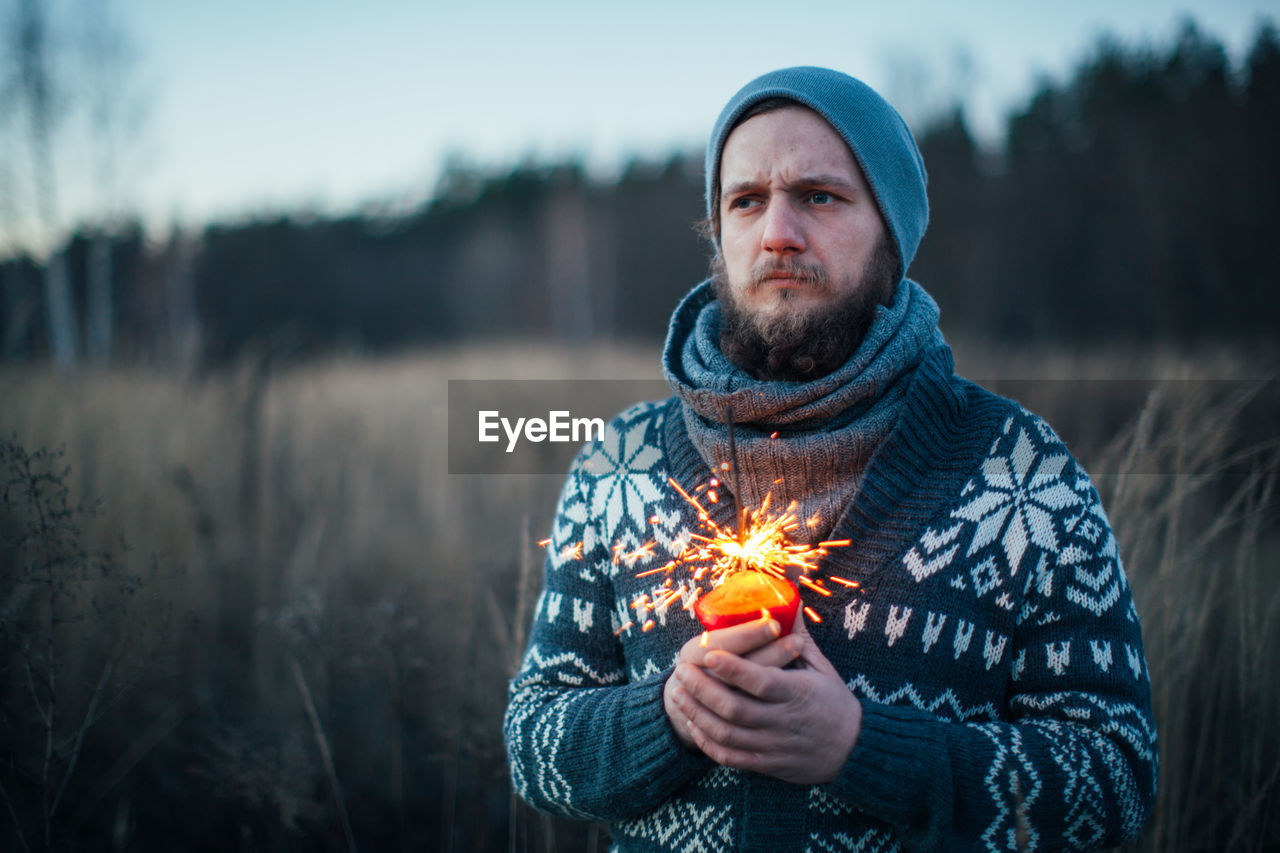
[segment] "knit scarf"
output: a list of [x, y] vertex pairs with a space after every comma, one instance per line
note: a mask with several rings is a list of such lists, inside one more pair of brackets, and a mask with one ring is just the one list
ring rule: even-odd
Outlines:
[[[681, 301], [672, 318], [662, 357], [664, 376], [680, 400], [684, 424], [701, 457], [720, 478], [722, 492], [740, 489], [739, 506], [758, 508], [769, 494], [771, 512], [778, 513], [795, 500], [800, 527], [791, 538], [811, 544], [825, 539], [856, 492], [869, 459], [898, 418], [911, 376], [926, 350], [945, 343], [937, 327], [938, 307], [917, 283], [906, 279], [898, 283], [891, 306], [879, 306], [865, 338], [843, 366], [826, 376], [806, 382], [760, 381], [731, 363], [720, 350], [721, 307], [708, 281], [700, 284]], [[728, 422], [733, 425], [734, 451], [731, 459]]]

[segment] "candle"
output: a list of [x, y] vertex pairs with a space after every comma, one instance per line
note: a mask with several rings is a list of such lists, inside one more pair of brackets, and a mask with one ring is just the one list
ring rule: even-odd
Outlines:
[[776, 575], [750, 570], [730, 573], [722, 583], [696, 600], [693, 606], [694, 612], [702, 626], [708, 630], [716, 630], [763, 617], [771, 617], [781, 625], [781, 635], [790, 634], [800, 605], [800, 596], [796, 586]]

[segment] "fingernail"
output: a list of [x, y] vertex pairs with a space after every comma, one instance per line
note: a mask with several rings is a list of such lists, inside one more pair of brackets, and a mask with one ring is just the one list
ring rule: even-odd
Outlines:
[[773, 635], [776, 638], [781, 636], [781, 628], [780, 623], [770, 618], [768, 625], [770, 631]]

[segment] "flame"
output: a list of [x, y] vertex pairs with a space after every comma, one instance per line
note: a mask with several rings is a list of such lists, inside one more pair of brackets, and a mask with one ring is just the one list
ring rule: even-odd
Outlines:
[[[661, 566], [637, 573], [638, 578], [667, 574], [660, 594], [639, 596], [631, 603], [640, 620], [650, 611], [665, 610], [683, 598], [682, 609], [689, 611], [704, 588], [715, 588], [736, 572], [753, 570], [798, 583], [824, 597], [833, 595], [821, 580], [808, 577], [832, 548], [851, 545], [851, 540], [827, 540], [814, 546], [792, 542], [790, 536], [802, 526], [795, 512], [798, 505], [794, 500], [781, 514], [771, 510], [771, 492], [755, 510], [743, 509], [739, 531], [730, 530], [716, 523], [697, 495], [704, 490], [709, 503], [716, 503], [719, 497], [713, 488], [721, 484], [714, 478], [688, 492], [673, 478], [668, 478], [669, 483], [697, 512], [703, 531], [690, 534], [689, 541], [675, 558]], [[628, 555], [652, 556], [655, 542], [651, 541]], [[832, 581], [849, 588], [857, 588], [859, 583], [832, 576]], [[813, 609], [806, 606], [805, 613], [814, 622], [822, 621]], [[688, 570], [688, 576], [677, 584], [674, 577], [678, 570]], [[652, 627], [652, 620], [646, 620], [644, 631]]]
[[[861, 584], [835, 575], [820, 580], [808, 576], [818, 570], [819, 562], [832, 548], [850, 546], [851, 539], [821, 541], [815, 546], [792, 542], [790, 536], [803, 525], [796, 515], [797, 502], [792, 501], [782, 513], [771, 510], [771, 493], [767, 494], [758, 509], [742, 509], [738, 532], [718, 525], [697, 496], [703, 492], [710, 503], [719, 501], [715, 488], [722, 484], [714, 477], [689, 492], [670, 476], [667, 481], [696, 511], [703, 530], [686, 535], [689, 541], [672, 560], [658, 567], [638, 572], [636, 578], [665, 575], [665, 580], [650, 593], [643, 593], [629, 603], [637, 619], [623, 623], [614, 633], [620, 634], [639, 624], [646, 633], [657, 625], [651, 614], [663, 614], [679, 601], [681, 609], [691, 612], [697, 598], [739, 571], [753, 570], [795, 583], [823, 597], [833, 596], [825, 580], [856, 590]], [[612, 563], [630, 568], [654, 558], [657, 541], [652, 540], [630, 550], [620, 543], [612, 547]], [[559, 553], [563, 559], [582, 560], [585, 543], [580, 541], [563, 546]], [[822, 622], [818, 613], [806, 605], [803, 612], [814, 623]], [[816, 525], [816, 517], [804, 521], [806, 528]], [[656, 513], [648, 521], [655, 526], [661, 522]], [[688, 573], [677, 584], [677, 573]], [[537, 543], [545, 547], [552, 541], [548, 539]], [[723, 462], [720, 469], [727, 470], [729, 465]]]

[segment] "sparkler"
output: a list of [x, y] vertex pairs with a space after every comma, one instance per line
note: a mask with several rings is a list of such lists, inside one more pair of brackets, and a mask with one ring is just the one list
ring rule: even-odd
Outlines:
[[[732, 474], [733, 490], [740, 507], [736, 532], [717, 525], [695, 494], [704, 487], [697, 487], [692, 495], [670, 476], [667, 481], [696, 511], [704, 532], [691, 534], [690, 541], [674, 559], [658, 568], [639, 573], [637, 577], [667, 574], [662, 594], [655, 599], [645, 593], [631, 603], [638, 614], [669, 608], [678, 599], [686, 611], [697, 606], [706, 590], [716, 589], [740, 573], [755, 572], [762, 583], [749, 587], [758, 595], [776, 598], [781, 608], [761, 606], [761, 614], [795, 612], [782, 590], [791, 589], [792, 580], [823, 596], [832, 596], [822, 581], [808, 576], [817, 570], [819, 561], [831, 548], [851, 545], [850, 540], [826, 540], [814, 546], [793, 542], [791, 536], [800, 526], [795, 500], [780, 514], [770, 511], [772, 492], [767, 493], [760, 506], [752, 510], [743, 503], [738, 467], [729, 461], [720, 462], [720, 471]], [[737, 458], [733, 415], [726, 405], [724, 412], [730, 460]], [[717, 503], [719, 480], [713, 477], [706, 486], [706, 497], [709, 503]], [[822, 621], [816, 611], [806, 605], [803, 613], [814, 622]], [[832, 576], [832, 581], [855, 589], [859, 583]], [[677, 583], [674, 574], [681, 568], [689, 569], [689, 576]], [[708, 628], [707, 614], [699, 607], [698, 616]], [[817, 526], [816, 514], [804, 523], [809, 527]], [[650, 630], [654, 620], [644, 619], [643, 630]], [[782, 584], [764, 582], [767, 577], [777, 579]], [[779, 437], [775, 430], [769, 439]]]
[[[738, 472], [728, 460], [719, 464], [719, 475], [729, 472], [733, 478], [733, 490], [741, 505], [735, 530], [718, 525], [699, 496], [703, 492], [707, 503], [718, 504], [721, 482], [717, 476], [687, 492], [672, 476], [667, 481], [696, 512], [702, 530], [690, 533], [680, 552], [662, 566], [638, 572], [637, 578], [666, 575], [664, 582], [651, 593], [643, 593], [629, 603], [644, 632], [657, 625], [651, 614], [664, 614], [679, 601], [682, 610], [691, 611], [700, 598], [741, 572], [756, 572], [789, 584], [796, 583], [824, 597], [832, 596], [823, 579], [809, 577], [832, 548], [851, 545], [850, 539], [821, 541], [816, 546], [792, 541], [793, 534], [802, 527], [796, 500], [779, 513], [771, 508], [772, 492], [767, 493], [760, 506], [753, 509], [741, 503]], [[629, 551], [621, 543], [613, 546], [612, 562], [630, 568], [655, 556], [656, 539]], [[563, 547], [560, 555], [582, 559], [582, 542]], [[849, 588], [858, 588], [860, 583], [831, 575], [825, 580]], [[734, 455], [733, 419], [726, 412], [730, 457]], [[802, 610], [812, 622], [822, 622], [819, 614], [807, 605]], [[627, 621], [615, 633], [621, 633], [635, 626], [636, 621]], [[802, 523], [807, 527], [817, 526], [817, 514]], [[648, 520], [656, 527], [661, 521], [656, 515]], [[770, 616], [770, 608], [761, 608], [762, 615]]]
[[[668, 575], [659, 595], [642, 594], [631, 603], [638, 614], [666, 609], [681, 600], [683, 609], [690, 610], [697, 598], [739, 572], [754, 571], [788, 582], [795, 582], [823, 596], [833, 595], [822, 580], [809, 577], [818, 569], [818, 563], [833, 548], [851, 545], [848, 539], [823, 541], [815, 545], [793, 542], [790, 536], [802, 526], [796, 513], [797, 503], [793, 500], [781, 514], [771, 510], [771, 492], [756, 509], [743, 508], [737, 532], [716, 523], [697, 495], [704, 487], [699, 487], [691, 494], [672, 477], [667, 481], [697, 512], [703, 531], [690, 534], [690, 540], [674, 558], [662, 566], [638, 573], [637, 577]], [[856, 589], [859, 583], [831, 576], [829, 581]], [[719, 482], [714, 478], [705, 487], [709, 503]], [[803, 610], [812, 621], [821, 621], [817, 613], [809, 606]], [[654, 542], [650, 542], [637, 551], [651, 555]], [[682, 570], [687, 571], [687, 577], [676, 578]], [[646, 619], [643, 624], [651, 627], [652, 620]], [[633, 557], [635, 551], [621, 557]]]

